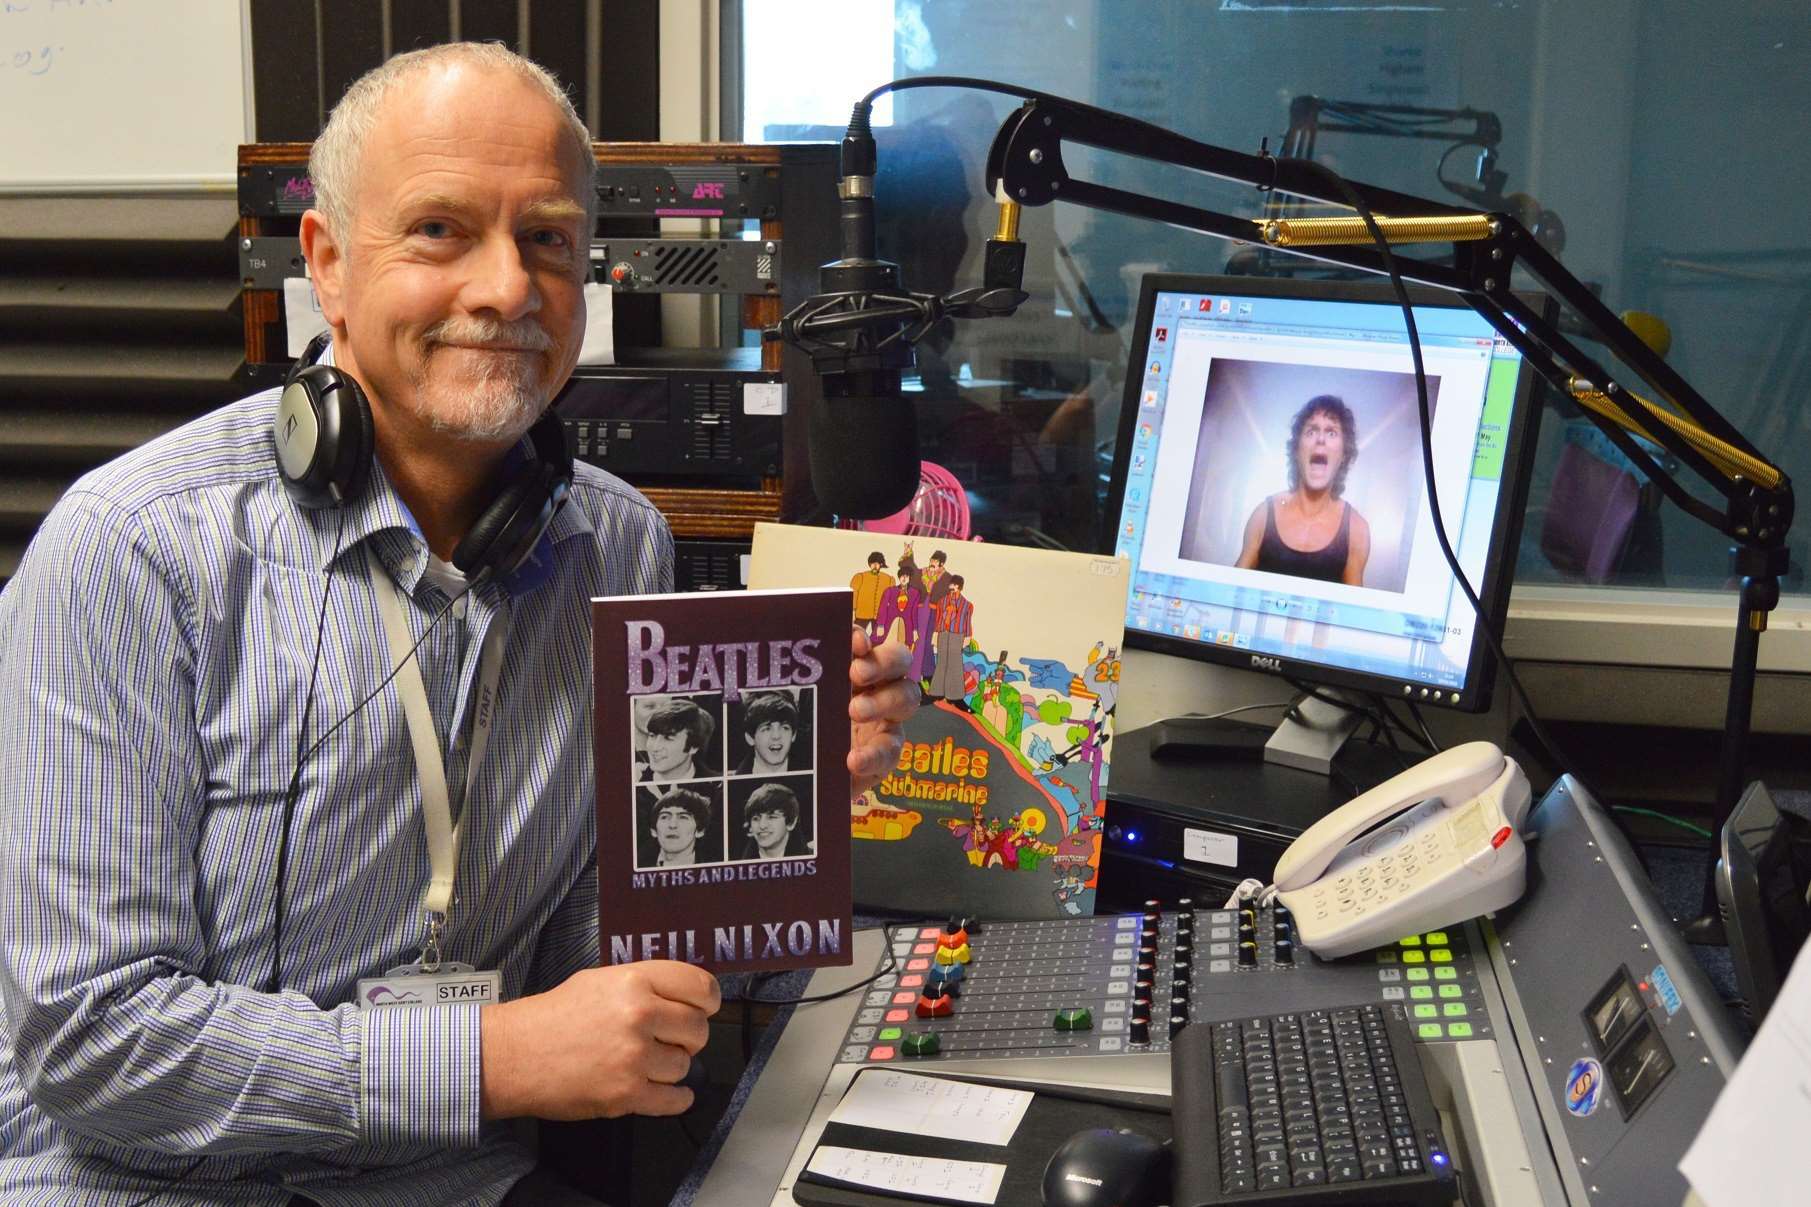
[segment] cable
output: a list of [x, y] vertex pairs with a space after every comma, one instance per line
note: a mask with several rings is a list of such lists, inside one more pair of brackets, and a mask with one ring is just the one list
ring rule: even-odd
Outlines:
[[348, 509], [341, 507], [339, 513], [334, 549], [327, 566], [317, 621], [317, 631], [309, 680], [296, 740], [296, 760], [284, 798], [274, 883], [272, 963], [269, 984], [269, 992], [280, 992], [282, 972], [282, 947], [287, 857], [294, 813], [299, 796], [301, 776], [306, 757], [304, 749], [315, 696], [323, 642], [325, 617], [330, 599], [334, 573], [343, 544], [343, 538]]
[[1463, 571], [1450, 542], [1440, 510], [1432, 450], [1431, 414], [1425, 366], [1412, 306], [1395, 257], [1369, 205], [1340, 174], [1312, 160], [1300, 159], [1294, 161], [1333, 185], [1351, 208], [1358, 212], [1370, 234], [1387, 271], [1402, 311], [1415, 373], [1424, 475], [1435, 536], [1452, 573], [1471, 607], [1479, 627], [1510, 682], [1513, 691], [1540, 746], [1557, 768], [1563, 769], [1571, 765], [1541, 723], [1514, 666], [1487, 618], [1482, 602]]
[[896, 927], [909, 926], [922, 926], [932, 923], [931, 918], [888, 923], [883, 926], [886, 960], [884, 965], [871, 975], [850, 985], [828, 993], [791, 998], [771, 999], [756, 996], [745, 987], [741, 1000], [749, 1003], [767, 1005], [793, 1005], [812, 1004], [832, 1000], [865, 988], [887, 974], [898, 970], [899, 966], [893, 943], [893, 932]]
[[1612, 806], [1612, 812], [1624, 813], [1648, 817], [1670, 824], [1707, 840], [1713, 839], [1712, 832], [1706, 828], [1677, 817], [1655, 810], [1630, 806]]
[[1440, 752], [1442, 748], [1434, 738], [1417, 704], [1412, 700], [1406, 701], [1409, 711], [1419, 727], [1429, 749], [1436, 753]]

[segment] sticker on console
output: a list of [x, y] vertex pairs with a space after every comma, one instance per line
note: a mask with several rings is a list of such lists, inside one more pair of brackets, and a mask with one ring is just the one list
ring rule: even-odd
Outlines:
[[1666, 1011], [1669, 1018], [1681, 1008], [1682, 1002], [1679, 994], [1663, 964], [1654, 968], [1649, 979]]
[[1565, 1085], [1565, 1108], [1575, 1116], [1584, 1117], [1591, 1115], [1600, 1104], [1603, 1081], [1603, 1068], [1596, 1059], [1584, 1058], [1574, 1061], [1568, 1073]]

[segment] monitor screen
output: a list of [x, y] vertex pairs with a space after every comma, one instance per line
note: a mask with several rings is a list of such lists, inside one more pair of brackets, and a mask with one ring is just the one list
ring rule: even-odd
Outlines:
[[[1125, 628], [1131, 645], [1474, 711], [1487, 705], [1492, 661], [1476, 620], [1437, 543], [1426, 495], [1415, 379], [1402, 314], [1388, 282], [1335, 282], [1153, 274], [1143, 281], [1108, 513], [1116, 519], [1111, 545], [1134, 564]], [[1469, 580], [1493, 615], [1502, 616], [1525, 496], [1528, 456], [1535, 428], [1531, 372], [1513, 347], [1458, 298], [1432, 291], [1412, 291], [1427, 380], [1438, 495], [1444, 526]]]

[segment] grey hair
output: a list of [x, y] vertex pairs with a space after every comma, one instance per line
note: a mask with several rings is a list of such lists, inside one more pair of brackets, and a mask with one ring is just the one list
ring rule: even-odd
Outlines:
[[[310, 154], [308, 169], [315, 193], [314, 206], [325, 216], [329, 229], [339, 238], [348, 228], [357, 174], [366, 141], [391, 91], [400, 83], [431, 68], [465, 63], [509, 71], [539, 87], [560, 112], [584, 165], [592, 164], [591, 135], [560, 83], [548, 70], [496, 42], [458, 42], [437, 45], [397, 55], [355, 80], [333, 109]], [[595, 191], [587, 185], [582, 199], [588, 219], [595, 218]]]

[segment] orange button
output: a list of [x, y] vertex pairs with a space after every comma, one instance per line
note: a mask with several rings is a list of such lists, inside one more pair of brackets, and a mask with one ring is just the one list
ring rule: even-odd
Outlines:
[[896, 992], [893, 996], [893, 1003], [899, 1005], [910, 1005], [915, 1001], [918, 995], [908, 991]]
[[909, 1011], [904, 1009], [895, 1009], [887, 1011], [884, 1017], [885, 1021], [891, 1023], [900, 1023], [908, 1021], [911, 1016]]
[[885, 1061], [893, 1059], [896, 1053], [892, 1046], [875, 1046], [868, 1054], [868, 1059], [876, 1061]]

